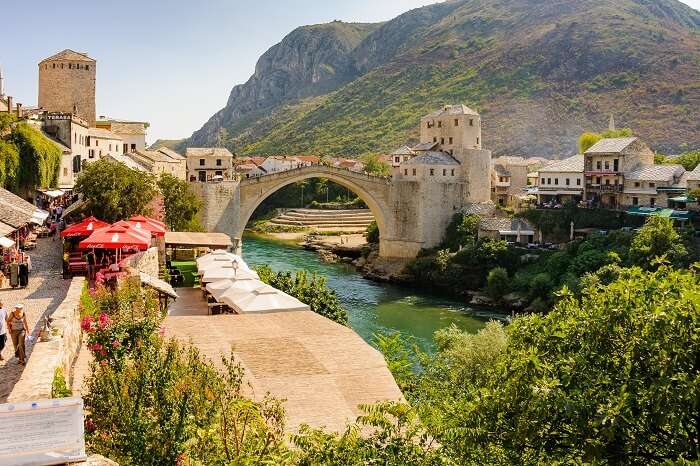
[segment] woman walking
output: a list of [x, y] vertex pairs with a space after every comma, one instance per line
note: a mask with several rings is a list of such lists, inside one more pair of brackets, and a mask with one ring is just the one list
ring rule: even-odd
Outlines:
[[24, 365], [26, 361], [25, 339], [27, 334], [28, 326], [26, 315], [23, 310], [23, 304], [16, 304], [13, 310], [7, 318], [6, 322], [9, 329], [15, 352], [15, 356], [19, 359], [19, 364]]
[[3, 308], [3, 304], [0, 300], [0, 362], [4, 359], [2, 355], [7, 339], [7, 320], [8, 316], [7, 311]]

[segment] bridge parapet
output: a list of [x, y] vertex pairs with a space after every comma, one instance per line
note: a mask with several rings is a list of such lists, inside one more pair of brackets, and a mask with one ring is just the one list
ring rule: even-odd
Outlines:
[[391, 177], [380, 176], [362, 173], [346, 169], [317, 164], [306, 166], [259, 176], [256, 177], [241, 179], [241, 186], [258, 183], [299, 176], [307, 172], [325, 172], [345, 177], [350, 177], [355, 179], [373, 182], [380, 182], [389, 185], [391, 184]]

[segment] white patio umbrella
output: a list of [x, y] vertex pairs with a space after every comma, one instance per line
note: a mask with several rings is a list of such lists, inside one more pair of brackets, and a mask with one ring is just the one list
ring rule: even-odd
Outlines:
[[243, 265], [245, 263], [241, 257], [235, 254], [222, 250], [217, 250], [210, 253], [204, 255], [196, 259], [197, 265], [199, 266], [209, 262], [220, 260], [231, 262], [231, 261], [236, 260]]
[[226, 303], [236, 311], [241, 314], [250, 313], [263, 313], [292, 311], [311, 310], [308, 306], [295, 298], [284, 293], [268, 285], [263, 286], [248, 293], [242, 294], [237, 294], [235, 298]]
[[234, 293], [240, 291], [244, 291], [248, 292], [258, 288], [264, 284], [264, 283], [257, 279], [251, 277], [249, 278], [234, 280], [229, 279], [211, 282], [206, 285], [206, 290], [219, 302], [221, 302], [221, 296], [230, 291]]
[[236, 269], [232, 267], [215, 267], [217, 268], [206, 269], [202, 275], [201, 280], [202, 283], [207, 283], [225, 280], [235, 280], [252, 278], [256, 279], [260, 278], [255, 271]]
[[252, 292], [265, 286], [265, 283], [259, 280], [249, 279], [251, 280], [239, 280], [233, 283], [233, 285], [219, 294], [219, 296], [214, 298], [219, 302], [232, 306], [234, 301], [252, 293]]

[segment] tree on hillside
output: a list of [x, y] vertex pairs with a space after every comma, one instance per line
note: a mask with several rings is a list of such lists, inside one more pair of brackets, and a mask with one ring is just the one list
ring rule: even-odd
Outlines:
[[678, 264], [684, 261], [688, 256], [688, 252], [682, 241], [681, 235], [675, 230], [671, 219], [655, 215], [646, 220], [645, 224], [635, 236], [630, 247], [630, 257], [635, 265], [645, 268], [649, 268], [654, 266], [654, 259], [664, 256], [669, 261], [674, 264]]
[[75, 191], [82, 195], [88, 213], [108, 222], [113, 222], [131, 217], [136, 214], [148, 214], [147, 206], [157, 193], [155, 177], [150, 174], [132, 169], [121, 163], [103, 158], [95, 162], [87, 163], [75, 184]]
[[694, 150], [696, 151], [691, 151], [680, 154], [678, 157], [666, 160], [665, 163], [674, 164], [679, 164], [683, 166], [686, 170], [691, 171], [695, 169], [700, 163], [700, 150]]
[[200, 200], [190, 188], [189, 183], [164, 172], [158, 180], [158, 187], [163, 197], [165, 212], [165, 221], [169, 228], [174, 231], [202, 231], [202, 228], [196, 220], [196, 216], [202, 204]]
[[380, 159], [378, 155], [373, 154], [364, 156], [361, 159], [365, 166], [364, 169], [366, 173], [373, 175], [382, 176], [386, 176], [390, 175], [391, 171], [391, 167], [387, 163]]

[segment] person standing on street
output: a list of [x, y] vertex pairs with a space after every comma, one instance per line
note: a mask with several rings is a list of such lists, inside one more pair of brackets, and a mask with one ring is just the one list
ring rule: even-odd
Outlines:
[[19, 359], [19, 364], [24, 365], [26, 362], [26, 354], [25, 341], [29, 327], [27, 321], [26, 314], [24, 313], [22, 304], [16, 304], [13, 311], [7, 318], [6, 323], [9, 328], [11, 337], [15, 351], [15, 356]]
[[3, 304], [0, 300], [0, 362], [4, 359], [2, 355], [2, 350], [3, 352], [7, 339], [7, 320], [8, 316], [7, 311], [3, 308]]

